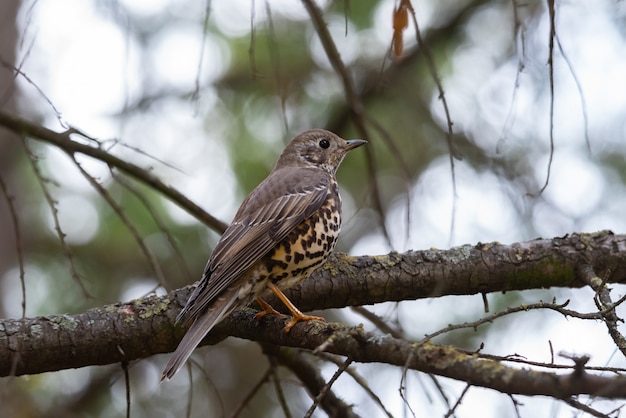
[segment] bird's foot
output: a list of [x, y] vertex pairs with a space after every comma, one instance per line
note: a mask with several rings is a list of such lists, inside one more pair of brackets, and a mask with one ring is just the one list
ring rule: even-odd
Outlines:
[[305, 315], [300, 312], [299, 315], [295, 315], [289, 320], [285, 326], [284, 330], [287, 334], [291, 329], [291, 328], [297, 324], [298, 322], [303, 321], [317, 320], [318, 321], [325, 322], [325, 319], [319, 316]]
[[260, 305], [261, 309], [263, 310], [256, 314], [255, 319], [258, 320], [269, 314], [281, 317], [283, 317], [288, 316], [276, 310], [269, 304], [262, 299], [261, 298], [257, 298], [257, 302]]

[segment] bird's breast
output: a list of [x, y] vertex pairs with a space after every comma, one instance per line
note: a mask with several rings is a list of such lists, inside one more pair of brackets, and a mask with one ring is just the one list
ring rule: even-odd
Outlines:
[[267, 278], [282, 289], [287, 289], [299, 283], [324, 263], [334, 248], [341, 226], [341, 202], [335, 187], [331, 191], [322, 206], [308, 218], [303, 221], [263, 259], [262, 263], [265, 267]]

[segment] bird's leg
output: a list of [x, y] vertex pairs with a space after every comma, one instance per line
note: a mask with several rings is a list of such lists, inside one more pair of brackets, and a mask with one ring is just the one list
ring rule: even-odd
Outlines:
[[269, 314], [278, 316], [283, 317], [288, 315], [286, 315], [277, 311], [269, 304], [262, 299], [260, 298], [255, 299], [262, 309], [263, 310], [256, 314], [255, 318], [258, 320]]
[[[287, 323], [284, 329], [285, 332], [289, 332], [293, 326], [297, 324], [300, 321], [318, 320], [319, 321], [325, 322], [324, 318], [317, 316], [306, 315], [301, 312], [284, 294], [277, 286], [272, 283], [268, 283], [269, 288], [283, 303], [290, 311], [292, 315], [292, 317]], [[274, 309], [270, 307], [272, 310]]]

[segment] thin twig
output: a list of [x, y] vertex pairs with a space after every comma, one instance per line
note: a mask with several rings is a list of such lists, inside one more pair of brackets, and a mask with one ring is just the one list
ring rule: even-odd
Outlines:
[[21, 136], [25, 136], [54, 145], [67, 153], [72, 154], [80, 153], [104, 162], [110, 166], [115, 167], [158, 191], [191, 215], [216, 231], [222, 233], [226, 228], [226, 224], [206, 212], [176, 189], [163, 183], [149, 171], [122, 159], [100, 148], [78, 142], [71, 139], [71, 134], [78, 134], [89, 139], [93, 139], [74, 128], [59, 133], [38, 125], [29, 122], [23, 119], [0, 112], [0, 125], [16, 133]]
[[267, 17], [267, 26], [268, 34], [267, 38], [268, 48], [270, 55], [270, 59], [274, 76], [275, 86], [278, 91], [278, 95], [280, 99], [280, 112], [283, 123], [283, 130], [286, 135], [289, 131], [286, 104], [287, 98], [288, 80], [284, 79], [281, 73], [281, 61], [278, 47], [276, 44], [276, 37], [270, 4], [267, 0], [266, 0], [265, 5]]
[[15, 244], [18, 262], [19, 273], [22, 295], [22, 318], [26, 318], [26, 302], [27, 298], [25, 280], [24, 254], [23, 253], [23, 242], [21, 234], [21, 230], [19, 224], [19, 220], [14, 203], [14, 197], [10, 194], [6, 185], [2, 177], [0, 175], [0, 190], [5, 198], [9, 211], [14, 229], [15, 239]]
[[351, 358], [348, 357], [342, 365], [337, 370], [325, 386], [321, 389], [319, 393], [315, 398], [313, 403], [309, 409], [304, 416], [304, 418], [310, 418], [317, 407], [324, 398], [328, 392], [330, 388], [339, 377], [349, 366], [352, 362]]
[[125, 352], [121, 346], [117, 344], [117, 350], [120, 354], [122, 358], [120, 365], [123, 371], [124, 379], [125, 392], [126, 408], [126, 418], [130, 418], [131, 414], [131, 388], [129, 368], [129, 362], [126, 358]]
[[399, 393], [404, 404], [406, 409], [407, 407], [413, 418], [417, 418], [415, 412], [411, 406], [407, 397], [406, 392], [408, 383], [408, 371], [410, 370], [408, 366], [413, 359], [414, 355], [414, 351], [412, 350], [407, 357], [405, 364], [402, 370], [402, 376], [400, 381], [400, 385], [398, 389]]
[[51, 100], [37, 84], [25, 73], [21, 69], [6, 61], [0, 55], [0, 65], [12, 71], [17, 75], [21, 76], [27, 83], [34, 87], [39, 94], [44, 100], [51, 108], [55, 114], [60, 124], [65, 128], [69, 127], [62, 118], [62, 114], [53, 103]]
[[467, 384], [459, 396], [457, 400], [453, 406], [447, 412], [443, 417], [448, 418], [452, 416], [457, 408], [461, 404], [462, 400], [472, 386], [469, 384]]
[[470, 328], [476, 329], [481, 325], [492, 322], [496, 319], [504, 316], [519, 312], [540, 309], [549, 309], [560, 313], [565, 316], [569, 316], [580, 319], [593, 320], [597, 320], [601, 319], [610, 312], [617, 306], [626, 301], [626, 294], [617, 303], [610, 303], [605, 306], [598, 312], [583, 313], [564, 308], [569, 304], [569, 300], [561, 304], [541, 302], [533, 304], [525, 304], [514, 307], [510, 307], [502, 311], [490, 315], [473, 322], [468, 322], [460, 324], [450, 325], [425, 336], [420, 342], [420, 344], [430, 340], [435, 337], [448, 332], [455, 330]]
[[547, 187], [549, 183], [554, 153], [554, 73], [554, 41], [556, 36], [555, 19], [555, 7], [554, 0], [547, 0], [550, 19], [549, 48], [548, 66], [549, 70], [549, 91], [550, 95], [549, 130], [550, 150], [546, 176], [544, 184], [539, 191], [531, 196], [535, 197], [540, 196]]
[[378, 132], [394, 158], [402, 174], [404, 182], [406, 202], [406, 214], [405, 243], [404, 248], [407, 245], [412, 227], [411, 215], [412, 211], [413, 192], [411, 171], [404, 159], [403, 154], [397, 146], [390, 132], [379, 122], [368, 113], [364, 113], [364, 117], [374, 130]]
[[208, 32], [209, 26], [209, 21], [211, 9], [211, 0], [205, 0], [206, 2], [203, 24], [202, 28], [203, 30], [201, 38], [202, 39], [201, 43], [197, 69], [196, 75], [194, 83], [194, 90], [192, 95], [192, 99], [196, 104], [196, 109], [198, 105], [199, 95], [201, 86], [200, 80], [202, 75], [202, 71], [206, 46], [206, 41], [209, 36]]
[[591, 146], [589, 131], [588, 114], [587, 105], [581, 82], [580, 81], [574, 69], [574, 66], [565, 52], [561, 43], [560, 38], [557, 33], [556, 37], [557, 45], [562, 56], [569, 70], [576, 85], [581, 104], [583, 120], [583, 124], [585, 140], [587, 147], [588, 152], [591, 156], [592, 151]]
[[[553, 362], [549, 363], [534, 361], [523, 358], [519, 354], [515, 354], [506, 356], [493, 355], [484, 353], [477, 354], [479, 358], [501, 362], [515, 363], [539, 367], [548, 369], [561, 370], [572, 370], [574, 367], [570, 364], [557, 364]], [[626, 368], [599, 366], [586, 366], [584, 370], [603, 372], [608, 372], [620, 375], [626, 373]], [[473, 352], [463, 351], [468, 354], [476, 354]]]
[[274, 367], [270, 366], [246, 395], [237, 408], [233, 412], [230, 416], [230, 418], [237, 418], [243, 411], [256, 394], [261, 388], [270, 378], [273, 372]]
[[[380, 407], [387, 417], [393, 418], [392, 414], [388, 411], [382, 400], [378, 396], [369, 386], [366, 380], [357, 372], [356, 368], [349, 367], [346, 369], [346, 373], [351, 376], [356, 383], [363, 388], [373, 401]], [[316, 355], [321, 358], [334, 363], [338, 366], [342, 366], [344, 360], [340, 360], [339, 356], [326, 353], [317, 353]]]
[[618, 322], [622, 320], [616, 315], [615, 307], [626, 299], [626, 294], [615, 303], [612, 302], [609, 288], [606, 286], [605, 281], [597, 276], [590, 265], [584, 265], [579, 270], [579, 274], [584, 282], [588, 284], [596, 293], [594, 300], [601, 316], [608, 329], [609, 333], [616, 345], [623, 355], [626, 355], [626, 338], [620, 332], [618, 328]]
[[125, 178], [117, 173], [115, 170], [110, 170], [111, 176], [124, 187], [134, 194], [137, 199], [141, 202], [157, 226], [165, 236], [172, 249], [173, 250], [179, 265], [186, 277], [188, 282], [193, 282], [193, 276], [185, 260], [185, 258], [174, 237], [165, 223], [161, 219], [161, 218], [147, 197], [136, 187]]
[[270, 356], [269, 361], [271, 365], [271, 377], [277, 397], [285, 418], [291, 418], [292, 416], [291, 412], [287, 403], [287, 401], [277, 372], [278, 368], [276, 359], [272, 356]]
[[[27, 29], [32, 26], [33, 11], [37, 2], [31, 2], [29, 7], [22, 11], [24, 16], [25, 16], [22, 28], [22, 32], [18, 38], [20, 40], [18, 48], [15, 50], [22, 52], [22, 58], [16, 67], [12, 68], [13, 72], [13, 82], [7, 83], [7, 87], [0, 99], [0, 108], [3, 108], [5, 105], [11, 98], [15, 92], [16, 86], [15, 80], [22, 74], [22, 69], [27, 59], [29, 58], [34, 46], [36, 39], [34, 36], [30, 39], [28, 46], [24, 46], [27, 40]], [[41, 93], [44, 93], [28, 79], [24, 78], [30, 83]], [[44, 99], [48, 99], [47, 98], [44, 94]]]
[[[356, 91], [351, 77], [341, 58], [327, 25], [323, 18], [321, 11], [313, 0], [301, 0], [308, 12], [312, 22], [328, 58], [333, 68], [341, 79], [343, 86], [346, 100], [350, 109], [350, 115], [359, 134], [365, 139], [369, 138], [368, 131], [364, 118], [365, 111]], [[373, 151], [373, 147], [366, 147], [366, 160], [368, 168], [368, 178], [372, 196], [372, 203], [380, 218], [379, 220], [383, 234], [390, 248], [393, 248], [389, 232], [385, 224], [385, 212], [377, 179], [375, 157]]]
[[449, 234], [449, 246], [454, 242], [454, 236], [458, 195], [457, 192], [456, 173], [454, 159], [458, 157], [453, 141], [453, 123], [442, 82], [433, 57], [428, 46], [422, 37], [414, 9], [408, 0], [404, 0], [408, 5], [408, 9], [411, 13], [415, 29], [417, 42], [420, 49], [423, 53], [428, 64], [429, 70], [437, 87], [438, 92], [438, 96], [442, 103], [447, 125], [447, 136], [446, 134], [449, 155], [449, 159], [452, 187], [452, 197], [451, 220]]
[[516, 415], [517, 418], [521, 418], [521, 415], [519, 407], [519, 403], [516, 398], [512, 395], [509, 395], [510, 400], [511, 398]]
[[567, 398], [562, 400], [572, 407], [592, 416], [600, 418], [610, 418], [610, 416], [594, 409], [580, 402], [573, 398]]
[[248, 52], [248, 58], [250, 65], [251, 78], [254, 80], [256, 79], [259, 73], [256, 66], [256, 57], [255, 53], [256, 47], [256, 28], [255, 24], [256, 10], [256, 0], [251, 0], [250, 5], [250, 36]]
[[66, 236], [61, 227], [58, 215], [57, 201], [52, 196], [46, 184], [51, 181], [45, 178], [42, 173], [37, 162], [38, 157], [34, 155], [27, 142], [27, 139], [23, 139], [23, 144], [36, 177], [42, 190], [45, 199], [50, 209], [54, 224], [54, 228], [65, 256], [67, 258], [72, 278], [76, 282], [80, 289], [82, 294], [87, 298], [94, 298], [86, 288], [80, 275], [78, 272], [71, 249], [65, 238]]
[[139, 232], [120, 204], [116, 202], [107, 190], [94, 178], [86, 171], [71, 153], [70, 157], [80, 172], [90, 184], [101, 196], [109, 205], [127, 228], [135, 240], [148, 261], [157, 279], [158, 283], [166, 289], [168, 288], [165, 277], [163, 273], [156, 257], [147, 245]]
[[[265, 354], [279, 362], [283, 366], [287, 368], [298, 378], [312, 398], [319, 394], [326, 383], [320, 372], [318, 365], [312, 362], [313, 358], [308, 352], [301, 350], [289, 348], [268, 344], [261, 344]], [[325, 411], [328, 416], [341, 416], [347, 418], [359, 418], [354, 412], [351, 405], [348, 405], [331, 391], [328, 391], [326, 395], [320, 403], [320, 407]], [[326, 356], [318, 354], [321, 358], [329, 359], [337, 364], [333, 359], [333, 356]], [[339, 367], [343, 361], [338, 362]]]
[[519, 6], [517, 0], [512, 0], [513, 18], [514, 22], [513, 29], [513, 33], [516, 39], [519, 33], [519, 47], [516, 42], [516, 47], [518, 47], [518, 61], [516, 74], [511, 97], [511, 103], [509, 107], [507, 115], [504, 122], [501, 136], [496, 145], [496, 153], [500, 153], [510, 131], [515, 121], [515, 109], [517, 101], [517, 92], [518, 94], [522, 73], [525, 67], [526, 53], [526, 28], [521, 21], [519, 17], [518, 10]]
[[427, 373], [428, 376], [434, 385], [441, 397], [447, 407], [450, 408], [450, 401], [447, 396], [445, 392], [444, 388], [439, 381], [439, 377], [431, 373]]
[[405, 335], [399, 330], [395, 329], [386, 323], [384, 319], [370, 311], [362, 306], [352, 306], [351, 309], [354, 312], [364, 317], [373, 324], [380, 330], [385, 333], [389, 334], [397, 338], [405, 338]]

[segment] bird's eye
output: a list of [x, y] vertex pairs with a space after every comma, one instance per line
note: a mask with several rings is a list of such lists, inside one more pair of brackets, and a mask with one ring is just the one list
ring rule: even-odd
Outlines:
[[322, 139], [321, 141], [320, 139], [319, 145], [321, 148], [326, 149], [330, 146], [330, 142], [326, 139]]

